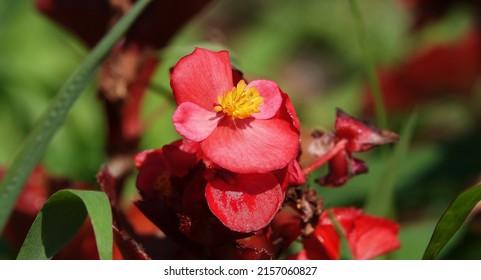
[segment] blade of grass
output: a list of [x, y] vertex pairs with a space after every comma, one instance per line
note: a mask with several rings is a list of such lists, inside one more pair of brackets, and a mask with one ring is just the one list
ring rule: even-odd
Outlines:
[[101, 259], [112, 259], [113, 234], [112, 227], [112, 216], [109, 201], [105, 193], [96, 191], [72, 190], [61, 190], [52, 195], [40, 211], [30, 229], [16, 259], [45, 260], [50, 259], [64, 247], [75, 235], [84, 223], [87, 213], [90, 217], [94, 232], [99, 255]]
[[476, 205], [477, 203], [481, 201], [481, 184], [479, 184], [466, 190], [459, 195], [446, 210], [441, 217], [438, 222], [431, 237], [430, 241], [424, 253], [423, 259], [428, 260], [432, 260], [436, 259], [442, 250], [462, 225], [466, 219], [468, 215]]
[[365, 30], [365, 26], [363, 18], [360, 10], [356, 0], [349, 0], [350, 5], [356, 27], [356, 32], [361, 49], [364, 59], [364, 65], [367, 75], [368, 81], [372, 91], [375, 104], [375, 108], [377, 120], [378, 125], [382, 128], [387, 129], [388, 125], [387, 117], [379, 83], [378, 79], [376, 74], [375, 65], [369, 45]]
[[337, 220], [334, 214], [331, 210], [328, 210], [329, 217], [333, 224], [340, 239], [340, 251], [339, 258], [342, 260], [352, 260], [354, 259], [351, 251], [349, 245], [347, 238], [343, 229], [341, 225]]
[[132, 24], [137, 17], [152, 0], [139, 0], [132, 8], [98, 44], [88, 55], [83, 62], [69, 78], [60, 90], [51, 105], [41, 118], [37, 122], [10, 166], [8, 171], [0, 184], [0, 204], [2, 208], [0, 212], [0, 233], [3, 232], [4, 227], [20, 192], [29, 175], [44, 153], [50, 141], [53, 137], [58, 128], [62, 125], [68, 113], [73, 105], [85, 88], [93, 78], [97, 68], [104, 59], [115, 44]]
[[394, 211], [393, 207], [394, 201], [394, 194], [397, 176], [401, 165], [408, 150], [417, 120], [417, 112], [413, 112], [405, 124], [402, 130], [400, 139], [386, 165], [386, 166], [378, 184], [374, 186], [368, 194], [366, 202], [365, 212], [377, 216], [383, 216], [388, 217], [393, 215]]

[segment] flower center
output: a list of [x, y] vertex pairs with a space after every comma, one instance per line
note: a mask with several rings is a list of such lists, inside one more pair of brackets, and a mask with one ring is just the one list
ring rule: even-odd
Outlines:
[[214, 109], [217, 112], [222, 112], [234, 118], [243, 119], [251, 116], [252, 114], [260, 112], [259, 107], [264, 101], [255, 87], [251, 87], [245, 90], [246, 84], [244, 80], [240, 80], [236, 87], [220, 96], [217, 97], [219, 105], [215, 106]]

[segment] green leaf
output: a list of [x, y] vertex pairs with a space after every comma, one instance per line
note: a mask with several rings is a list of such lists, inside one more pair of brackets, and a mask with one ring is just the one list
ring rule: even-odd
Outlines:
[[365, 212], [376, 216], [392, 216], [393, 212], [394, 196], [396, 181], [402, 163], [408, 151], [411, 140], [417, 120], [417, 112], [413, 112], [405, 124], [402, 130], [399, 143], [396, 146], [383, 172], [379, 182], [371, 191], [368, 195], [365, 208]]
[[75, 235], [81, 227], [85, 220], [88, 213], [90, 217], [94, 232], [99, 255], [101, 259], [112, 259], [113, 232], [112, 229], [112, 216], [109, 201], [105, 193], [95, 191], [73, 190], [61, 190], [51, 196], [40, 211], [30, 229], [16, 259], [45, 260], [50, 259], [64, 247]]
[[480, 184], [466, 190], [459, 195], [452, 203], [443, 214], [437, 224], [432, 235], [429, 243], [424, 253], [423, 259], [436, 259], [442, 250], [465, 221], [467, 216], [481, 199], [481, 184]]
[[38, 121], [24, 143], [14, 160], [0, 185], [0, 204], [2, 208], [0, 212], [0, 232], [2, 232], [15, 203], [25, 183], [33, 169], [44, 153], [49, 143], [58, 129], [64, 122], [70, 109], [83, 91], [93, 78], [97, 68], [104, 59], [115, 44], [132, 24], [137, 17], [152, 0], [139, 0], [132, 8], [98, 44], [88, 55], [84, 61], [70, 77], [59, 91], [57, 96], [42, 117]]

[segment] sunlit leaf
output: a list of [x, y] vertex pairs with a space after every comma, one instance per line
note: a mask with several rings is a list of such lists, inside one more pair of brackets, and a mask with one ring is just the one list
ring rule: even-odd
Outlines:
[[51, 196], [37, 216], [29, 231], [16, 259], [24, 259], [45, 260], [50, 259], [64, 247], [76, 234], [84, 222], [88, 213], [92, 224], [100, 259], [112, 259], [113, 234], [112, 227], [112, 216], [109, 201], [105, 193], [94, 191], [72, 190], [61, 190]]
[[443, 214], [437, 224], [432, 235], [429, 243], [424, 253], [423, 259], [436, 259], [442, 250], [465, 221], [468, 215], [481, 199], [481, 185], [477, 185], [462, 192], [452, 203]]

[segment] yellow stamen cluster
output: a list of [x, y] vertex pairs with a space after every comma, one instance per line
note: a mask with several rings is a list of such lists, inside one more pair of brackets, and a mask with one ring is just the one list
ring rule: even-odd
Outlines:
[[259, 107], [264, 101], [255, 87], [250, 87], [245, 91], [246, 84], [244, 80], [238, 82], [236, 87], [217, 98], [219, 105], [215, 106], [214, 109], [217, 112], [222, 112], [234, 118], [243, 119], [251, 116], [252, 114], [260, 112]]

